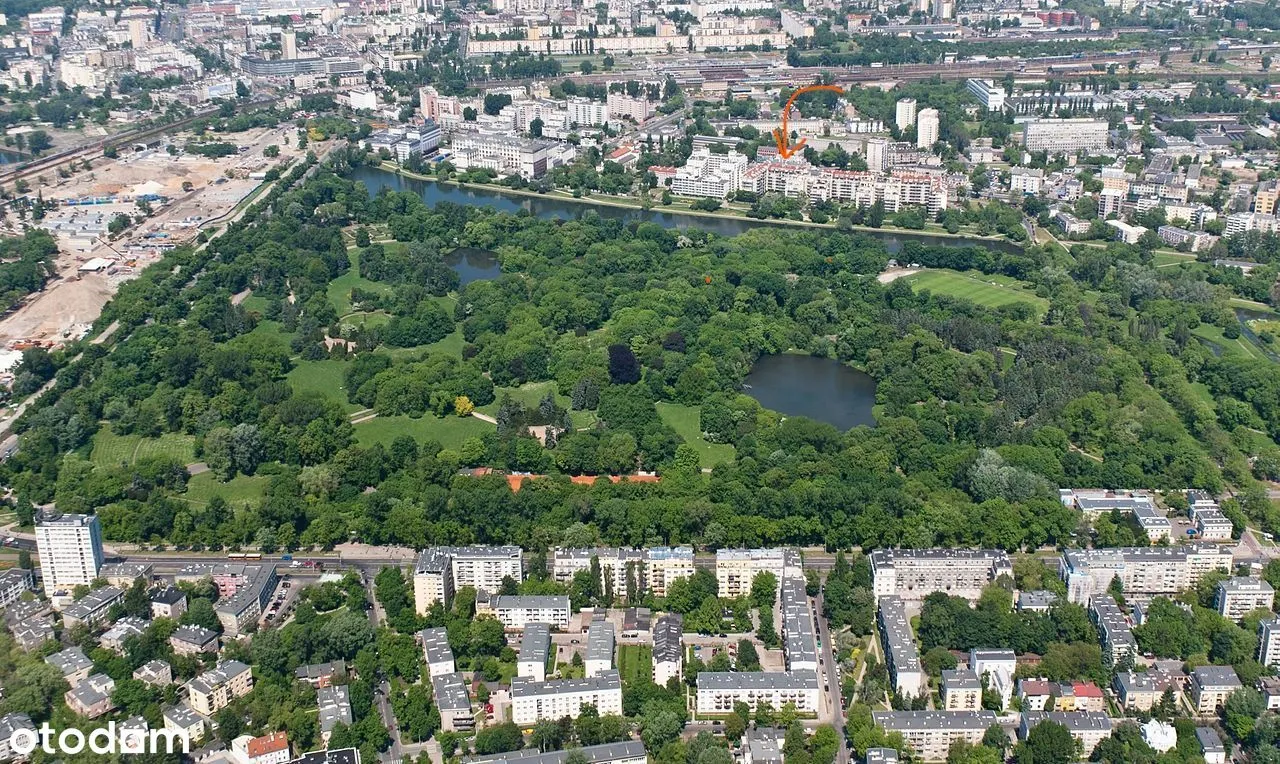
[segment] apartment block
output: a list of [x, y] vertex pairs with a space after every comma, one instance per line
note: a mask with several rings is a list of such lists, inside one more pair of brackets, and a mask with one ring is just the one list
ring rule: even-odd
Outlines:
[[589, 625], [586, 644], [585, 671], [585, 676], [590, 677], [598, 676], [614, 668], [613, 660], [616, 640], [613, 625], [604, 620], [596, 620]]
[[[574, 753], [580, 752], [588, 764], [646, 764], [648, 759], [643, 744], [635, 739], [622, 742], [588, 746], [572, 749]], [[467, 759], [467, 764], [565, 764], [570, 754], [570, 750], [565, 750], [542, 752], [537, 749], [525, 749], [519, 751], [483, 756], [478, 756]]]
[[253, 677], [250, 667], [236, 660], [219, 661], [215, 668], [198, 676], [187, 683], [189, 701], [193, 710], [205, 716], [211, 716], [229, 704], [233, 699], [243, 696], [253, 689]]
[[537, 682], [543, 682], [546, 678], [546, 670], [551, 650], [550, 628], [547, 624], [537, 623], [531, 623], [526, 626], [523, 633], [517, 658], [517, 676], [527, 678]]
[[1096, 151], [1107, 148], [1109, 141], [1109, 127], [1107, 121], [1087, 118], [1073, 118], [1069, 119], [1032, 119], [1023, 124], [1023, 143], [1026, 150], [1032, 152], [1043, 151], [1051, 155], [1062, 154], [1073, 154], [1085, 151]]
[[781, 585], [782, 631], [783, 643], [787, 669], [791, 671], [807, 670], [816, 672], [818, 668], [817, 633], [813, 618], [813, 613], [806, 591], [805, 581], [800, 578], [790, 577], [783, 580]]
[[949, 711], [971, 711], [982, 710], [982, 684], [978, 675], [969, 669], [942, 670], [941, 681], [942, 709]]
[[509, 135], [495, 135], [454, 131], [451, 144], [453, 153], [451, 159], [459, 169], [489, 169], [501, 175], [519, 175], [525, 178], [537, 178], [543, 176], [549, 168], [549, 154], [555, 144], [550, 141], [535, 139], [514, 138]]
[[122, 589], [111, 586], [106, 586], [89, 592], [80, 599], [64, 606], [62, 610], [62, 616], [64, 627], [69, 629], [80, 625], [95, 626], [106, 620], [112, 606], [123, 601], [125, 593]]
[[523, 580], [523, 553], [519, 546], [464, 546], [429, 548], [420, 553], [415, 565], [413, 574], [416, 612], [425, 615], [437, 601], [447, 606], [456, 590], [465, 587], [472, 587], [479, 593], [494, 593], [500, 590], [504, 577], [518, 582]]
[[204, 653], [216, 652], [219, 648], [218, 634], [212, 630], [195, 625], [183, 625], [174, 630], [170, 636], [169, 641], [175, 655], [193, 655]]
[[1012, 579], [1012, 564], [1007, 553], [1001, 550], [957, 550], [936, 548], [922, 550], [878, 549], [871, 552], [869, 557], [873, 570], [873, 589], [876, 597], [896, 596], [905, 601], [922, 601], [929, 593], [940, 592], [976, 601], [984, 588], [1003, 575]]
[[91, 585], [103, 565], [103, 557], [100, 522], [95, 515], [68, 514], [43, 514], [37, 518], [35, 527], [37, 549], [44, 588], [48, 595], [67, 595], [74, 587]]
[[927, 678], [922, 666], [903, 601], [895, 596], [881, 597], [879, 604], [878, 619], [887, 667], [893, 680], [895, 691], [905, 697], [917, 697], [927, 691]]
[[1121, 707], [1128, 712], [1135, 711], [1150, 711], [1153, 706], [1160, 701], [1165, 690], [1165, 685], [1149, 672], [1139, 673], [1130, 672], [1116, 674], [1112, 686]]
[[735, 703], [744, 702], [754, 710], [759, 703], [764, 702], [776, 709], [793, 702], [801, 714], [816, 712], [819, 704], [819, 685], [816, 673], [812, 671], [778, 672], [712, 672], [702, 671], [697, 675], [696, 708], [698, 714], [724, 714], [733, 710]]
[[1247, 613], [1260, 609], [1272, 610], [1275, 602], [1275, 593], [1272, 586], [1261, 578], [1235, 577], [1218, 582], [1215, 604], [1219, 614], [1233, 621], [1240, 621]]
[[694, 552], [692, 547], [684, 546], [682, 547], [655, 547], [647, 550], [645, 565], [646, 571], [645, 588], [656, 597], [666, 597], [670, 586], [674, 581], [692, 576], [694, 569]]
[[674, 678], [679, 681], [682, 677], [684, 651], [682, 642], [683, 636], [683, 621], [681, 615], [672, 613], [661, 616], [657, 621], [653, 631], [653, 639], [654, 643], [652, 656], [653, 680], [655, 684], [664, 687]]
[[521, 677], [514, 678], [511, 683], [512, 719], [519, 726], [528, 727], [542, 720], [558, 720], [566, 716], [577, 719], [583, 705], [594, 706], [600, 715], [622, 715], [622, 691], [620, 677], [616, 670], [610, 670], [591, 678], [555, 680], [539, 682]]
[[474, 728], [475, 722], [466, 683], [460, 673], [447, 673], [431, 677], [434, 701], [441, 717], [441, 730], [448, 732], [468, 731]]
[[1230, 572], [1232, 561], [1231, 550], [1207, 544], [1193, 544], [1179, 547], [1139, 547], [1108, 549], [1077, 550], [1064, 553], [1061, 566], [1063, 578], [1067, 584], [1069, 601], [1087, 606], [1095, 595], [1105, 592], [1113, 579], [1119, 576], [1125, 595], [1170, 595], [1195, 586], [1204, 574], [1214, 571]]
[[672, 180], [671, 191], [675, 194], [683, 196], [724, 199], [739, 188], [739, 181], [748, 164], [748, 158], [744, 155], [732, 150], [727, 155], [713, 154], [707, 146], [696, 148], [684, 166], [677, 169]]
[[454, 654], [449, 644], [447, 630], [442, 627], [434, 627], [422, 630], [419, 634], [419, 638], [422, 645], [429, 676], [433, 678], [440, 675], [454, 673], [456, 669]]
[[32, 571], [20, 568], [11, 568], [0, 573], [0, 610], [20, 599], [23, 592], [34, 590], [34, 577]]
[[443, 606], [447, 606], [453, 595], [453, 579], [450, 559], [446, 551], [438, 548], [431, 548], [422, 551], [417, 558], [413, 573], [413, 581], [416, 612], [420, 615], [427, 615], [433, 605], [439, 603]]
[[1202, 666], [1193, 670], [1190, 685], [1193, 704], [1197, 712], [1203, 715], [1210, 715], [1216, 713], [1217, 709], [1223, 706], [1230, 695], [1243, 686], [1234, 670], [1229, 666]]
[[632, 601], [645, 591], [646, 555], [644, 550], [613, 548], [592, 549], [556, 549], [553, 554], [552, 567], [552, 578], [559, 583], [568, 585], [581, 570], [590, 571], [594, 565], [598, 567], [598, 577], [601, 590], [614, 598]]
[[888, 732], [898, 732], [921, 760], [927, 762], [938, 762], [946, 760], [950, 748], [955, 741], [962, 740], [972, 745], [979, 745], [989, 727], [996, 723], [996, 714], [990, 711], [874, 711], [872, 715], [874, 723]]
[[764, 549], [721, 549], [716, 552], [716, 573], [719, 597], [730, 599], [748, 595], [756, 575], [762, 572], [774, 574], [780, 586], [783, 580], [790, 577], [804, 577], [798, 550], [785, 548]]
[[1280, 667], [1280, 620], [1274, 617], [1260, 622], [1259, 627], [1259, 645], [1257, 659], [1261, 664], [1274, 668]]
[[1093, 620], [1098, 628], [1103, 649], [1104, 658], [1112, 667], [1127, 657], [1135, 657], [1137, 653], [1137, 646], [1128, 617], [1120, 609], [1113, 598], [1108, 594], [1101, 594], [1094, 597], [1090, 609]]
[[1101, 741], [1110, 737], [1113, 729], [1113, 721], [1105, 713], [1090, 711], [1061, 712], [1027, 711], [1023, 713], [1019, 730], [1019, 737], [1025, 740], [1030, 731], [1039, 724], [1046, 721], [1052, 722], [1065, 726], [1080, 745], [1085, 759]]
[[997, 692], [1001, 696], [1002, 710], [1010, 705], [1015, 687], [1014, 676], [1017, 670], [1017, 660], [1015, 652], [1009, 649], [973, 648], [969, 654], [969, 667], [980, 679], [985, 678], [988, 688]]
[[333, 730], [338, 724], [351, 725], [353, 720], [348, 687], [344, 685], [335, 685], [318, 689], [316, 694], [319, 726], [321, 733], [322, 744], [327, 745]]
[[45, 662], [59, 671], [64, 679], [69, 685], [74, 686], [87, 679], [93, 666], [93, 662], [89, 660], [80, 647], [71, 647], [45, 657]]
[[505, 629], [515, 631], [524, 629], [528, 624], [539, 623], [563, 630], [568, 628], [571, 611], [569, 597], [561, 595], [495, 595], [477, 600], [477, 614], [492, 613], [503, 625]]

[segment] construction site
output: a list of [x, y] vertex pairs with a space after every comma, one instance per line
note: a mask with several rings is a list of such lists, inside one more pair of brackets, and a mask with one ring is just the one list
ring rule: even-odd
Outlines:
[[[27, 224], [50, 230], [59, 243], [57, 274], [42, 292], [31, 296], [21, 307], [0, 319], [0, 348], [53, 347], [83, 337], [121, 283], [134, 277], [173, 248], [195, 240], [201, 232], [228, 218], [262, 185], [268, 171], [300, 157], [292, 125], [199, 139], [189, 133], [166, 136], [151, 144], [121, 147], [116, 158], [99, 157], [72, 173], [48, 173], [31, 185], [30, 195], [39, 194], [46, 211], [39, 223], [10, 216], [3, 220], [2, 235], [19, 235]], [[203, 140], [231, 143], [238, 151], [223, 157], [208, 157], [185, 150], [189, 142]]]

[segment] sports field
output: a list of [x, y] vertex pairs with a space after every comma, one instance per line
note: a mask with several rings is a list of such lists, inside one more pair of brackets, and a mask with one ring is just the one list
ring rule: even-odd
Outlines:
[[1023, 282], [1007, 277], [976, 272], [959, 272], [945, 269], [931, 270], [904, 277], [916, 289], [927, 289], [934, 293], [971, 301], [979, 305], [995, 308], [1020, 302], [1031, 305], [1040, 316], [1048, 309], [1048, 302], [1022, 286]]

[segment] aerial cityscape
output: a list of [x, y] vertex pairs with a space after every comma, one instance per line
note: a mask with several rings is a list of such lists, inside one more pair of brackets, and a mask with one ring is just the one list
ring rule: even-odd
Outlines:
[[206, 0], [0, 0], [0, 762], [274, 764], [1280, 764], [1280, 74], [1280, 7], [1275, 0]]

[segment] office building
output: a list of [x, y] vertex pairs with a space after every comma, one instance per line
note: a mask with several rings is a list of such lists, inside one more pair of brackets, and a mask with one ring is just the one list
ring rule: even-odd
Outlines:
[[434, 702], [441, 716], [441, 729], [446, 732], [465, 732], [474, 729], [475, 721], [466, 684], [461, 674], [455, 672], [431, 676]]
[[978, 675], [969, 669], [942, 670], [941, 683], [942, 709], [949, 711], [974, 711], [982, 709], [982, 696], [983, 690], [981, 681]]
[[91, 586], [103, 564], [103, 556], [100, 524], [97, 516], [76, 514], [53, 514], [39, 516], [36, 521], [36, 543], [44, 589], [47, 595], [69, 595], [74, 586]]
[[1222, 707], [1231, 694], [1243, 686], [1233, 668], [1229, 666], [1202, 666], [1193, 670], [1190, 684], [1192, 704], [1196, 711], [1202, 715], [1216, 714], [1218, 708]]
[[988, 79], [981, 79], [971, 78], [966, 81], [966, 89], [975, 96], [988, 112], [998, 112], [1004, 110], [1006, 94], [1004, 87]]
[[592, 621], [588, 628], [585, 663], [585, 677], [592, 677], [598, 676], [614, 668], [613, 661], [615, 645], [615, 634], [613, 625], [603, 620]]
[[219, 661], [215, 668], [201, 674], [187, 683], [189, 703], [195, 711], [206, 716], [211, 716], [226, 706], [233, 700], [250, 692], [253, 687], [253, 677], [249, 666], [235, 660]]
[[1107, 148], [1109, 141], [1109, 126], [1107, 121], [1087, 118], [1073, 118], [1069, 119], [1032, 119], [1023, 124], [1023, 141], [1025, 149], [1032, 152], [1043, 151], [1051, 155], [1066, 154], [1074, 154], [1084, 151], [1097, 151]]
[[1069, 601], [1087, 606], [1095, 595], [1105, 592], [1113, 579], [1119, 577], [1126, 596], [1172, 595], [1195, 586], [1205, 574], [1215, 571], [1231, 572], [1232, 556], [1231, 550], [1208, 544], [1193, 544], [1179, 547], [1140, 547], [1105, 549], [1075, 550], [1064, 553], [1061, 566], [1063, 578], [1067, 585]]
[[939, 141], [940, 133], [940, 121], [939, 112], [931, 107], [919, 111], [917, 119], [917, 139], [916, 144], [918, 148], [929, 150]]
[[1085, 759], [1101, 741], [1110, 737], [1112, 733], [1113, 725], [1111, 718], [1105, 713], [1090, 711], [1073, 711], [1069, 712], [1057, 711], [1025, 711], [1022, 716], [1018, 734], [1021, 739], [1025, 740], [1030, 731], [1039, 724], [1045, 721], [1053, 722], [1065, 726], [1080, 745]]
[[643, 744], [636, 740], [628, 740], [621, 742], [581, 747], [568, 750], [542, 752], [536, 749], [526, 749], [494, 755], [465, 757], [464, 764], [565, 764], [571, 752], [580, 753], [584, 756], [588, 764], [646, 764], [648, 759]]
[[1109, 666], [1114, 666], [1128, 658], [1134, 658], [1137, 654], [1137, 646], [1128, 617], [1120, 609], [1113, 598], [1108, 594], [1100, 594], [1093, 597], [1090, 610], [1093, 619], [1098, 629], [1103, 649], [1103, 656]]
[[477, 614], [492, 613], [503, 625], [505, 629], [515, 631], [524, 629], [527, 624], [536, 623], [546, 624], [554, 628], [564, 630], [568, 628], [571, 611], [569, 597], [562, 595], [492, 595], [486, 599], [482, 598], [477, 600]]
[[873, 589], [877, 598], [896, 596], [905, 601], [922, 601], [929, 593], [940, 592], [976, 601], [983, 590], [1001, 576], [1013, 577], [1012, 563], [1007, 553], [1001, 550], [959, 550], [934, 548], [917, 550], [895, 549], [878, 549], [871, 552], [869, 557], [873, 570]]
[[1255, 610], [1272, 610], [1275, 602], [1275, 593], [1272, 586], [1261, 578], [1235, 577], [1218, 582], [1215, 604], [1220, 615], [1232, 621], [1239, 621], [1247, 614]]
[[880, 598], [878, 617], [887, 668], [893, 680], [895, 691], [905, 697], [917, 697], [927, 691], [927, 678], [922, 666], [903, 601], [894, 595]]
[[818, 710], [820, 688], [816, 674], [811, 671], [781, 672], [715, 672], [703, 671], [697, 675], [696, 710], [698, 714], [724, 714], [733, 711], [735, 703], [742, 702], [754, 710], [759, 703], [767, 703], [776, 710], [789, 703], [794, 703], [796, 710], [802, 714], [813, 713]]
[[682, 642], [683, 636], [683, 621], [681, 615], [672, 613], [661, 616], [657, 621], [653, 631], [654, 646], [652, 654], [653, 682], [665, 688], [672, 679], [679, 681], [682, 677], [684, 651]]
[[542, 720], [558, 720], [566, 716], [576, 718], [580, 715], [582, 706], [594, 706], [601, 716], [622, 714], [622, 691], [620, 677], [616, 670], [609, 670], [595, 677], [579, 679], [567, 679], [538, 682], [521, 677], [514, 678], [511, 683], [512, 721], [522, 727], [528, 727]]
[[445, 674], [450, 674], [456, 672], [455, 657], [449, 644], [447, 630], [442, 627], [434, 627], [422, 630], [419, 635], [429, 676], [434, 677]]
[[523, 633], [517, 658], [517, 676], [527, 678], [537, 682], [545, 681], [547, 665], [550, 657], [551, 642], [550, 635], [550, 628], [547, 624], [539, 623], [531, 623], [526, 626]]
[[897, 101], [895, 112], [895, 123], [899, 130], [903, 131], [915, 125], [917, 113], [917, 101], [912, 98], [905, 98]]
[[949, 749], [955, 741], [962, 740], [972, 745], [979, 745], [988, 728], [996, 723], [996, 715], [990, 711], [876, 711], [871, 713], [875, 724], [890, 733], [897, 732], [921, 760], [927, 762], [946, 761]]
[[[509, 135], [495, 135], [458, 131], [452, 134], [451, 144], [453, 152], [451, 159], [459, 169], [489, 169], [502, 176], [519, 175], [527, 179], [539, 178], [549, 170], [549, 154], [555, 144], [549, 140], [514, 138]], [[464, 584], [455, 582], [460, 587]]]

